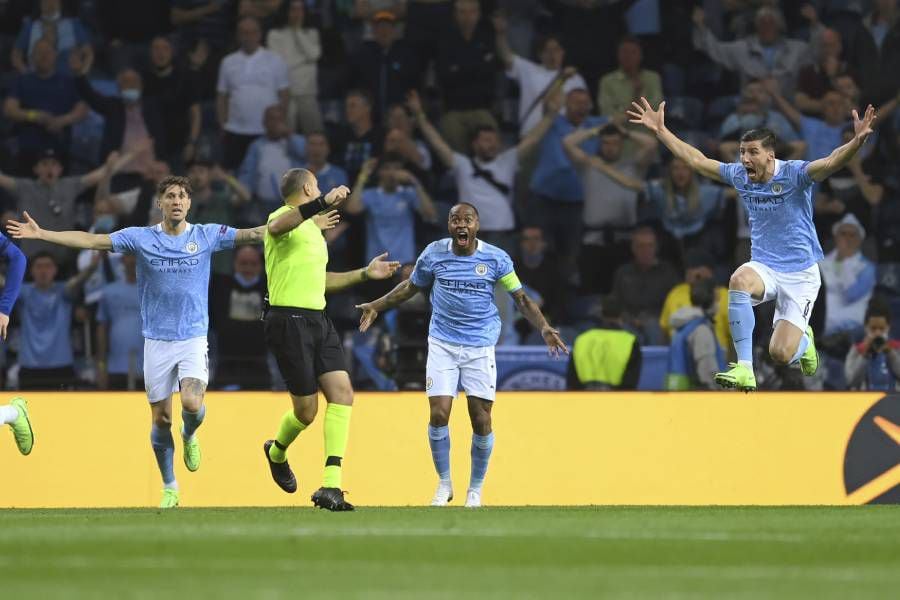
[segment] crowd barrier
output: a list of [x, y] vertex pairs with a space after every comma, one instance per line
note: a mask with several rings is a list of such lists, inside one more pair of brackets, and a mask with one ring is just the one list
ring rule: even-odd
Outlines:
[[[494, 412], [496, 445], [484, 491], [485, 505], [623, 504], [634, 505], [842, 505], [900, 501], [900, 397], [872, 393], [610, 393], [524, 392], [498, 394]], [[152, 507], [159, 501], [160, 483], [149, 441], [149, 408], [140, 393], [29, 393], [28, 397], [37, 440], [31, 456], [19, 456], [9, 433], [0, 442], [0, 457], [4, 478], [0, 491], [0, 507]], [[213, 392], [208, 394], [208, 415], [199, 433], [204, 458], [199, 472], [188, 473], [181, 462], [181, 441], [176, 438], [176, 468], [184, 506], [238, 506], [309, 505], [309, 494], [319, 486], [323, 462], [322, 424], [319, 419], [291, 446], [289, 457], [299, 479], [299, 493], [288, 496], [271, 482], [261, 443], [272, 435], [289, 402], [286, 393]], [[359, 393], [356, 398], [350, 442], [344, 464], [344, 485], [357, 505], [427, 505], [436, 483], [426, 435], [428, 405], [422, 393]], [[464, 405], [458, 402], [451, 419], [452, 472], [458, 498], [463, 498], [469, 470], [470, 427]], [[180, 422], [180, 410], [175, 410], [175, 432]]]

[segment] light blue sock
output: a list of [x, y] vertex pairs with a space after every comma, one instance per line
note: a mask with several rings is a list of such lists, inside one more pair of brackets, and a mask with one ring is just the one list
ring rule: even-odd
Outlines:
[[450, 480], [450, 445], [449, 426], [436, 427], [429, 425], [428, 432], [433, 461], [437, 472], [441, 480]]
[[753, 357], [752, 346], [752, 339], [755, 322], [755, 317], [751, 303], [751, 296], [749, 292], [734, 290], [729, 290], [728, 318], [732, 337], [738, 361], [752, 362]]
[[791, 360], [789, 364], [793, 364], [799, 361], [799, 360], [808, 347], [810, 341], [807, 333], [804, 333], [798, 345], [798, 348], [795, 354]]
[[174, 455], [174, 441], [170, 428], [160, 428], [153, 424], [151, 431], [151, 443], [164, 484], [169, 488], [175, 483], [175, 479], [173, 463]]
[[480, 489], [483, 485], [483, 483], [494, 444], [494, 433], [490, 432], [487, 436], [483, 436], [473, 433], [471, 451], [471, 475], [469, 488]]
[[190, 412], [182, 408], [182, 435], [183, 439], [190, 439], [202, 423], [206, 413], [206, 406], [204, 403], [198, 412]]

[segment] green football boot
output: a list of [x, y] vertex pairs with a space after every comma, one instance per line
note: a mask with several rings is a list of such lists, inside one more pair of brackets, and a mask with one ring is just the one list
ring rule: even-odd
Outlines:
[[716, 383], [725, 388], [733, 389], [737, 389], [745, 392], [756, 391], [757, 387], [755, 376], [751, 369], [743, 365], [736, 363], [730, 363], [727, 371], [716, 374], [714, 379]]
[[28, 455], [32, 450], [34, 443], [34, 436], [28, 412], [27, 403], [25, 399], [20, 397], [16, 397], [11, 400], [10, 405], [15, 407], [19, 413], [18, 417], [10, 426], [14, 436], [16, 444], [21, 454]]
[[159, 507], [162, 509], [176, 508], [179, 504], [179, 490], [170, 488], [164, 488], [162, 498]]
[[819, 358], [817, 350], [815, 346], [814, 336], [811, 327], [807, 327], [806, 332], [809, 338], [809, 344], [799, 360], [801, 372], [806, 376], [812, 376], [817, 372], [819, 365]]
[[197, 435], [196, 434], [190, 439], [183, 439], [183, 457], [186, 468], [193, 473], [198, 470], [201, 462], [201, 451]]

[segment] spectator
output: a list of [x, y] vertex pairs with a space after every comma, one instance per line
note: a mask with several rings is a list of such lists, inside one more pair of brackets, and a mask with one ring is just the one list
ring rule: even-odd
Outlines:
[[767, 86], [774, 99], [776, 106], [800, 132], [807, 146], [805, 160], [814, 160], [827, 156], [836, 148], [841, 145], [842, 131], [847, 124], [850, 108], [846, 97], [836, 91], [827, 91], [822, 100], [822, 119], [803, 115], [778, 91], [777, 87], [768, 82]]
[[321, 130], [323, 126], [322, 116], [318, 101], [318, 61], [322, 54], [322, 48], [319, 32], [316, 28], [307, 26], [305, 3], [301, 0], [290, 0], [288, 9], [286, 26], [279, 29], [270, 30], [267, 36], [267, 45], [269, 49], [280, 56], [287, 65], [290, 84], [289, 103], [287, 115], [291, 131], [301, 131], [306, 134]]
[[[410, 391], [425, 389], [425, 372], [427, 357], [427, 340], [431, 309], [430, 304], [424, 293], [418, 293], [412, 298], [385, 314], [386, 330], [379, 336], [377, 344], [376, 366], [393, 379], [399, 390]], [[407, 280], [413, 271], [414, 263], [409, 263], [402, 266], [397, 275], [400, 282]]]
[[[38, 222], [56, 231], [77, 229], [75, 200], [84, 190], [98, 184], [108, 170], [114, 173], [122, 169], [124, 162], [130, 159], [130, 155], [121, 158], [117, 153], [111, 153], [104, 165], [84, 175], [62, 177], [63, 167], [55, 150], [47, 149], [38, 156], [33, 168], [36, 179], [24, 178], [12, 178], [0, 173], [0, 187], [16, 197], [16, 211], [20, 216], [25, 210]], [[29, 259], [42, 252], [50, 255], [56, 266], [70, 267], [74, 257], [74, 251], [66, 247], [35, 240], [23, 240], [21, 246], [23, 251]]]
[[235, 4], [234, 0], [171, 0], [170, 23], [175, 27], [180, 47], [187, 48], [195, 47], [201, 42], [216, 54], [221, 56], [220, 52], [230, 42], [231, 20]]
[[845, 331], [854, 333], [862, 330], [865, 311], [874, 290], [876, 279], [875, 265], [864, 257], [860, 249], [865, 236], [865, 230], [856, 217], [851, 214], [847, 214], [831, 228], [835, 243], [835, 249], [830, 252], [820, 264], [821, 275], [826, 292], [826, 307], [825, 334], [829, 335]]
[[262, 258], [259, 248], [244, 246], [235, 250], [233, 275], [216, 275], [213, 280], [211, 306], [211, 323], [216, 334], [216, 344], [218, 360], [215, 377], [215, 385], [219, 388], [265, 389], [271, 387], [261, 319], [266, 289]]
[[515, 252], [512, 238], [515, 222], [512, 206], [512, 189], [514, 177], [521, 158], [536, 148], [548, 131], [561, 106], [560, 93], [555, 93], [545, 99], [544, 115], [538, 125], [533, 129], [515, 146], [502, 151], [499, 133], [495, 128], [486, 127], [476, 130], [471, 141], [471, 155], [467, 156], [454, 151], [429, 121], [423, 110], [417, 94], [413, 91], [408, 98], [408, 105], [416, 117], [419, 128], [445, 166], [453, 172], [459, 198], [473, 204], [480, 214], [480, 239], [503, 248], [508, 252]]
[[374, 120], [379, 122], [386, 116], [391, 105], [402, 102], [407, 92], [418, 87], [424, 68], [422, 60], [413, 47], [399, 37], [395, 15], [388, 11], [375, 12], [372, 18], [373, 39], [363, 42], [352, 58], [349, 80], [369, 92], [373, 100], [372, 112]]
[[144, 340], [142, 334], [139, 293], [136, 281], [136, 257], [132, 254], [123, 254], [120, 259], [124, 269], [124, 278], [107, 284], [102, 289], [96, 318], [97, 322], [96, 336], [97, 342], [97, 387], [102, 390], [134, 390], [143, 388], [143, 352]]
[[662, 340], [659, 322], [660, 314], [667, 295], [678, 282], [676, 271], [668, 262], [662, 261], [657, 256], [657, 233], [650, 227], [640, 227], [633, 233], [631, 241], [632, 261], [618, 268], [615, 273], [612, 292], [622, 303], [631, 325], [642, 334], [644, 344], [659, 344]]
[[861, 343], [852, 346], [847, 354], [844, 366], [844, 372], [849, 389], [856, 390], [885, 391], [896, 391], [900, 389], [900, 341], [888, 338], [892, 322], [889, 308], [880, 298], [872, 300], [865, 314], [865, 336]]
[[803, 66], [811, 62], [810, 51], [807, 43], [799, 40], [783, 38], [783, 34], [785, 27], [783, 17], [777, 9], [764, 5], [755, 14], [755, 34], [749, 37], [730, 42], [719, 41], [706, 26], [704, 11], [700, 7], [695, 8], [693, 18], [694, 22], [693, 41], [694, 47], [704, 52], [714, 61], [726, 69], [737, 71], [741, 78], [742, 86], [752, 79], [774, 78], [783, 94], [792, 98], [798, 73]]
[[52, 147], [60, 151], [67, 150], [70, 142], [70, 126], [84, 119], [88, 113], [87, 105], [80, 99], [71, 77], [59, 72], [56, 65], [56, 50], [50, 42], [42, 39], [33, 44], [32, 57], [33, 71], [17, 75], [2, 109], [5, 116], [17, 125], [17, 137], [20, 167], [20, 171], [25, 172], [33, 162], [38, 152], [43, 148]]
[[[251, 222], [264, 222], [266, 215], [283, 205], [280, 189], [281, 176], [289, 169], [302, 166], [305, 160], [306, 141], [303, 136], [292, 133], [288, 126], [285, 109], [277, 104], [266, 108], [264, 115], [265, 135], [258, 137], [249, 147], [239, 170], [239, 180], [253, 195], [256, 201], [244, 218]], [[257, 214], [250, 214], [255, 210]]]
[[407, 108], [402, 103], [389, 107], [386, 124], [388, 130], [385, 138], [384, 147], [384, 153], [395, 153], [401, 155], [404, 161], [423, 174], [432, 168], [432, 156], [426, 144], [422, 140], [415, 138], [415, 123]]
[[[200, 224], [214, 223], [234, 225], [240, 221], [237, 216], [238, 211], [251, 200], [251, 193], [239, 180], [221, 169], [219, 165], [207, 161], [199, 160], [190, 164], [187, 173], [192, 185], [191, 204], [187, 218], [188, 222]], [[232, 250], [215, 253], [210, 261], [213, 274], [230, 274], [232, 270]], [[266, 221], [267, 213], [263, 215], [260, 211], [253, 211], [254, 224]]]
[[269, 31], [274, 25], [279, 13], [283, 14], [282, 8], [283, 0], [238, 0], [238, 9], [237, 14], [239, 18], [250, 17], [258, 20], [263, 30]]
[[174, 49], [168, 38], [159, 36], [153, 39], [150, 48], [150, 66], [143, 76], [143, 94], [149, 98], [155, 98], [165, 118], [164, 123], [164, 146], [157, 144], [156, 149], [166, 161], [180, 163], [192, 160], [195, 156], [201, 131], [202, 120], [201, 109], [192, 72], [175, 65], [173, 59]]
[[238, 22], [237, 35], [240, 46], [238, 50], [226, 56], [220, 66], [217, 87], [218, 94], [216, 106], [218, 121], [224, 133], [223, 140], [224, 167], [228, 169], [237, 168], [249, 146], [256, 138], [264, 133], [263, 114], [268, 107], [279, 103], [286, 111], [288, 106], [289, 88], [288, 67], [279, 55], [261, 46], [262, 34], [259, 22], [251, 17], [244, 17]]
[[345, 101], [345, 116], [346, 124], [339, 128], [334, 134], [336, 160], [347, 172], [349, 177], [354, 180], [365, 161], [381, 154], [384, 137], [382, 129], [372, 121], [372, 100], [368, 93], [362, 90], [353, 90], [347, 93]]
[[72, 386], [75, 382], [74, 361], [71, 334], [71, 327], [73, 303], [83, 284], [93, 273], [99, 263], [101, 255], [97, 253], [88, 268], [65, 283], [54, 282], [59, 268], [52, 254], [39, 251], [30, 258], [30, 270], [33, 281], [22, 286], [17, 307], [20, 315], [21, 329], [19, 359], [19, 389], [56, 389]]
[[319, 132], [314, 132], [306, 136], [306, 157], [307, 161], [304, 167], [312, 172], [317, 178], [321, 190], [326, 192], [342, 185], [348, 185], [349, 181], [346, 171], [342, 168], [328, 162], [330, 147], [326, 134]]
[[819, 35], [817, 59], [815, 63], [804, 66], [798, 74], [797, 89], [794, 101], [798, 109], [807, 115], [818, 116], [822, 114], [822, 98], [826, 92], [835, 89], [834, 80], [840, 75], [847, 74], [849, 67], [842, 57], [842, 39], [840, 33], [832, 29], [822, 29]]
[[[104, 117], [103, 139], [101, 145], [102, 156], [108, 156], [112, 151], [131, 152], [138, 147], [147, 149], [128, 164], [128, 172], [140, 172], [146, 169], [154, 159], [155, 146], [163, 150], [167, 145], [162, 111], [157, 98], [142, 98], [143, 81], [139, 73], [132, 69], [125, 69], [117, 75], [117, 82], [120, 92], [119, 96], [106, 96], [96, 92], [86, 77], [91, 67], [91, 61], [82, 62], [74, 54], [71, 61], [72, 69], [76, 76], [75, 83], [80, 95], [94, 111]], [[150, 140], [155, 144], [152, 146], [147, 145]]]
[[703, 389], [714, 390], [719, 388], [714, 379], [714, 375], [726, 368], [724, 353], [722, 347], [717, 340], [711, 318], [717, 311], [717, 295], [714, 282], [710, 279], [700, 279], [690, 284], [690, 305], [682, 307], [672, 314], [669, 325], [674, 334], [670, 345], [665, 388], [669, 391], [679, 391]]
[[508, 37], [508, 24], [505, 17], [498, 14], [493, 19], [495, 30], [497, 52], [508, 77], [516, 81], [520, 90], [519, 95], [518, 118], [520, 137], [528, 133], [540, 120], [543, 99], [560, 80], [564, 78], [563, 91], [566, 95], [574, 89], [586, 90], [585, 80], [572, 69], [564, 69], [565, 51], [559, 38], [554, 35], [547, 35], [540, 39], [536, 45], [537, 55], [539, 63], [515, 55], [510, 47]]
[[106, 41], [105, 47], [106, 61], [110, 72], [116, 73], [130, 66], [145, 66], [148, 57], [147, 53], [148, 47], [153, 39], [170, 31], [168, 2], [123, 2], [119, 0], [97, 0], [97, 15], [101, 32]]
[[[765, 127], [775, 132], [777, 143], [776, 154], [787, 159], [802, 159], [806, 150], [806, 145], [798, 136], [790, 122], [780, 113], [771, 109], [772, 98], [766, 88], [767, 83], [757, 80], [751, 80], [744, 87], [736, 110], [726, 117], [720, 128], [719, 139], [723, 140], [719, 145], [719, 154], [724, 161], [733, 162], [739, 154], [739, 138], [747, 130]], [[773, 79], [768, 81], [769, 86], [776, 85]]]
[[[432, 199], [416, 177], [403, 167], [403, 159], [397, 155], [387, 154], [379, 160], [371, 159], [365, 163], [360, 172], [346, 206], [346, 211], [352, 214], [366, 213], [366, 263], [385, 252], [394, 260], [404, 263], [411, 263], [416, 261], [415, 226], [414, 213], [418, 213], [427, 223], [436, 220], [437, 213]], [[378, 187], [364, 189], [377, 166]]]
[[644, 97], [655, 107], [662, 101], [662, 85], [660, 76], [657, 72], [642, 68], [642, 45], [636, 37], [628, 36], [619, 41], [617, 53], [618, 69], [603, 76], [600, 81], [597, 95], [600, 114], [625, 125], [627, 118], [624, 111], [631, 109], [631, 103]]
[[62, 17], [61, 0], [39, 0], [39, 15], [36, 19], [26, 18], [17, 38], [11, 54], [11, 65], [20, 73], [24, 73], [35, 66], [26, 64], [26, 57], [34, 57], [34, 47], [40, 39], [52, 41], [57, 54], [57, 70], [66, 74], [70, 55], [77, 54], [87, 61], [93, 60], [93, 52], [87, 32], [79, 18]]
[[561, 320], [564, 297], [564, 280], [556, 256], [548, 251], [547, 245], [541, 227], [529, 226], [523, 228], [519, 237], [519, 250], [516, 263], [516, 270], [522, 283], [539, 294], [543, 301], [542, 310], [545, 315], [555, 323]]
[[436, 71], [442, 94], [444, 112], [441, 121], [441, 130], [450, 147], [457, 152], [464, 152], [475, 131], [485, 127], [497, 129], [498, 125], [490, 110], [495, 99], [496, 77], [498, 66], [493, 32], [481, 23], [481, 8], [478, 0], [455, 0], [453, 21], [440, 38], [438, 44]]
[[605, 297], [598, 315], [600, 323], [576, 337], [569, 362], [567, 378], [567, 389], [572, 390], [604, 391], [619, 390], [637, 390], [642, 360], [640, 343], [634, 334], [626, 330], [623, 324], [623, 308], [619, 299], [612, 297]]
[[[696, 249], [687, 252], [685, 259], [685, 277], [683, 282], [673, 287], [666, 296], [660, 316], [660, 327], [666, 341], [670, 341], [673, 336], [671, 321], [674, 314], [685, 307], [695, 306], [691, 300], [691, 286], [697, 282], [706, 281], [713, 281], [715, 262], [711, 255], [701, 250]], [[724, 349], [730, 349], [732, 345], [728, 317], [728, 291], [726, 286], [715, 286], [715, 298], [716, 312], [710, 315], [714, 325], [716, 337], [720, 346]]]
[[871, 4], [872, 10], [863, 18], [848, 43], [848, 53], [859, 74], [866, 98], [873, 102], [880, 104], [892, 98], [900, 85], [900, 18], [900, 11], [897, 0], [877, 0]]
[[[627, 130], [611, 124], [576, 130], [563, 139], [564, 147], [579, 173], [584, 187], [583, 222], [585, 230], [580, 251], [580, 270], [582, 289], [593, 293], [609, 291], [615, 269], [627, 260], [627, 251], [623, 246], [637, 220], [637, 191], [634, 186], [629, 187], [630, 182], [642, 178], [647, 167], [656, 156], [658, 144], [654, 138], [642, 132]], [[592, 137], [599, 137], [599, 152], [595, 155], [588, 155], [579, 145]], [[623, 157], [623, 145], [626, 138], [634, 140], [639, 149], [634, 159]]]
[[[562, 277], [567, 282], [577, 270], [577, 260], [581, 234], [582, 216], [584, 209], [584, 190], [578, 172], [563, 147], [563, 139], [572, 132], [600, 126], [606, 122], [606, 118], [590, 116], [592, 105], [589, 93], [583, 88], [575, 88], [566, 94], [564, 115], [555, 117], [552, 127], [540, 145], [537, 164], [530, 181], [530, 189], [538, 206], [530, 218], [539, 219], [545, 235], [554, 247], [561, 261], [559, 266]], [[592, 137], [582, 142], [580, 148], [587, 154], [596, 154], [598, 150], [597, 138]]]

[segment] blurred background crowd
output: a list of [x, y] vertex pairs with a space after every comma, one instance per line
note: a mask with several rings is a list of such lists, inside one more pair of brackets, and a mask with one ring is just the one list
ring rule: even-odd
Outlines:
[[[710, 374], [732, 354], [726, 313], [728, 275], [750, 256], [746, 214], [732, 190], [698, 177], [624, 115], [632, 100], [666, 101], [667, 124], [680, 136], [720, 161], [736, 161], [739, 134], [750, 128], [768, 126], [778, 135], [778, 158], [808, 160], [824, 156], [851, 136], [850, 111], [872, 102], [878, 109], [877, 132], [855, 161], [813, 191], [816, 226], [825, 252], [822, 291], [812, 316], [824, 367], [816, 378], [802, 382], [798, 371], [766, 365], [772, 306], [759, 307], [756, 332], [762, 389], [893, 389], [900, 378], [900, 345], [892, 340], [900, 328], [900, 15], [898, 0], [821, 0], [810, 3], [760, 0], [0, 0], [0, 192], [4, 222], [27, 210], [45, 229], [103, 232], [156, 223], [155, 183], [170, 173], [189, 175], [194, 190], [189, 222], [255, 226], [280, 204], [278, 182], [283, 171], [300, 165], [315, 172], [323, 190], [345, 183], [353, 190], [339, 227], [327, 233], [332, 271], [355, 269], [384, 251], [405, 264], [402, 279], [425, 244], [445, 236], [448, 207], [463, 199], [480, 209], [482, 238], [509, 251], [524, 285], [575, 350], [567, 380], [570, 388], [627, 389], [637, 386], [646, 348], [665, 348], [660, 387], [685, 390], [712, 387]], [[82, 252], [35, 242], [21, 244], [29, 260], [27, 280], [14, 315], [13, 333], [0, 354], [6, 388], [142, 388], [142, 344], [133, 258]], [[266, 288], [261, 250], [247, 247], [215, 256], [210, 293], [212, 388], [268, 389], [281, 386], [266, 354], [259, 317]], [[386, 316], [370, 334], [357, 333], [355, 303], [385, 293], [397, 281], [370, 284], [330, 298], [328, 310], [344, 336], [358, 388], [422, 389], [428, 309], [421, 296]], [[503, 320], [502, 347], [543, 343], [500, 292], [496, 300]]]

